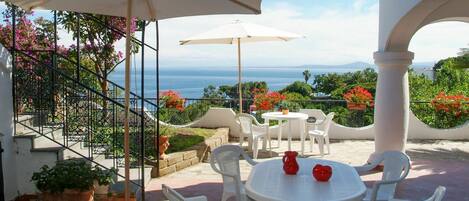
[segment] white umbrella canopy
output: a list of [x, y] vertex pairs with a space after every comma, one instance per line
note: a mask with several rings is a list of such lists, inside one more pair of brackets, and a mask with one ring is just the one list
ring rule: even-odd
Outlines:
[[[135, 17], [142, 20], [149, 20], [151, 21], [179, 17], [199, 15], [228, 14], [260, 14], [261, 10], [261, 0], [5, 0], [28, 11], [35, 9], [52, 10], [67, 11], [105, 15], [124, 17], [127, 19], [126, 24], [126, 35], [130, 36], [130, 31], [131, 18]], [[129, 168], [130, 161], [129, 158], [129, 119], [130, 97], [130, 64], [131, 54], [130, 49], [131, 37], [126, 37], [125, 70], [125, 108], [124, 131], [125, 172], [125, 200], [129, 200], [130, 195], [129, 190], [130, 175]]]
[[238, 21], [230, 24], [223, 25], [200, 34], [181, 40], [180, 43], [182, 45], [199, 44], [236, 44], [239, 38], [241, 43], [259, 42], [266, 41], [287, 41], [298, 38], [303, 37], [303, 36], [297, 34], [276, 29], [256, 24], [250, 23], [246, 23]]
[[[215, 14], [258, 14], [261, 12], [260, 8], [261, 0], [133, 0], [131, 8], [132, 16], [142, 20], [159, 20], [178, 17], [189, 16]], [[37, 9], [54, 10], [67, 11], [125, 17], [127, 16], [127, 12], [128, 0], [5, 0], [27, 10]]]
[[236, 21], [236, 22], [218, 27], [194, 36], [184, 39], [180, 41], [180, 45], [203, 44], [237, 44], [238, 48], [238, 83], [239, 105], [239, 112], [242, 113], [243, 103], [242, 104], [241, 67], [241, 43], [245, 43], [269, 41], [288, 41], [294, 39], [304, 37], [297, 34], [276, 29], [264, 26], [251, 23], [247, 23]]

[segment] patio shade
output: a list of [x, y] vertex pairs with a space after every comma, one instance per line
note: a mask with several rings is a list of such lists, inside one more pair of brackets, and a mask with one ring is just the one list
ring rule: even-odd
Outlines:
[[[126, 17], [126, 35], [130, 36], [130, 28], [131, 18], [135, 17], [142, 20], [149, 20], [151, 21], [178, 17], [200, 15], [225, 14], [260, 14], [260, 10], [261, 0], [198, 0], [194, 1], [184, 0], [5, 0], [8, 2], [27, 10], [37, 9], [52, 10], [67, 11], [115, 16]], [[129, 183], [130, 179], [129, 164], [129, 123], [130, 87], [130, 48], [131, 36], [126, 38], [125, 71], [125, 108], [124, 131], [125, 169], [125, 200], [129, 200]]]
[[266, 41], [288, 41], [297, 38], [304, 37], [297, 34], [279, 30], [272, 28], [255, 24], [237, 21], [230, 24], [223, 25], [219, 27], [197, 35], [184, 39], [180, 41], [180, 45], [203, 44], [237, 44], [238, 50], [238, 82], [239, 104], [239, 110], [242, 114], [242, 97], [241, 74], [241, 43], [259, 42]]
[[51, 10], [70, 11], [82, 13], [87, 13], [114, 16], [127, 17], [127, 7], [132, 1], [131, 10], [132, 16], [142, 20], [159, 20], [177, 17], [216, 14], [258, 14], [261, 12], [260, 7], [261, 0], [135, 0], [131, 1], [127, 0], [5, 0], [27, 10], [38, 9]]

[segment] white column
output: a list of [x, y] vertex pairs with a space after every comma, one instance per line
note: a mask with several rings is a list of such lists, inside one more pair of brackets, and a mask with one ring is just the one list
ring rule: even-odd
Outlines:
[[405, 51], [407, 52], [375, 52], [374, 55], [375, 63], [378, 67], [378, 78], [376, 91], [374, 120], [375, 144], [375, 151], [370, 158], [371, 159], [376, 155], [388, 150], [405, 151], [405, 144], [407, 139], [407, 135], [409, 118], [409, 95], [408, 72], [408, 67], [412, 62], [414, 55], [412, 52]]
[[10, 53], [0, 44], [0, 134], [1, 132], [0, 139], [4, 151], [2, 154], [2, 159], [4, 183], [5, 199], [8, 200], [13, 200], [17, 196], [16, 157], [16, 152], [13, 137], [14, 133], [13, 124], [13, 103], [12, 92], [11, 57]]

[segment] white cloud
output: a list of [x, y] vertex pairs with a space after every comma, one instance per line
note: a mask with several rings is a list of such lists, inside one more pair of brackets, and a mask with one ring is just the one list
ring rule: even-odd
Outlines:
[[[361, 12], [354, 9], [345, 10], [330, 8], [319, 13], [313, 17], [301, 12], [299, 8], [285, 2], [281, 2], [263, 10], [263, 14], [256, 16], [229, 15], [213, 16], [205, 16], [164, 20], [160, 22], [160, 29], [161, 59], [162, 65], [173, 66], [236, 66], [236, 50], [234, 46], [224, 45], [207, 45], [179, 46], [179, 40], [217, 26], [239, 19], [243, 21], [256, 23], [304, 35], [306, 39], [298, 39], [287, 43], [277, 42], [266, 42], [243, 45], [243, 65], [253, 66], [300, 65], [313, 63], [330, 64], [338, 64], [357, 61], [364, 61], [371, 62], [372, 55], [377, 45], [378, 13], [377, 6], [373, 6]], [[154, 35], [154, 30], [149, 30], [148, 35]], [[154, 39], [148, 38], [148, 42], [153, 43]]]
[[426, 26], [421, 29], [415, 34], [410, 43], [409, 50], [415, 53], [415, 61], [437, 61], [444, 58], [456, 56], [459, 51], [459, 48], [466, 47], [467, 44], [469, 44], [469, 38], [467, 37], [469, 34], [469, 24], [461, 22], [439, 22], [441, 23], [431, 24]]
[[[263, 25], [304, 35], [307, 38], [294, 40], [289, 42], [267, 42], [248, 44], [242, 46], [243, 65], [248, 66], [283, 66], [313, 64], [340, 64], [358, 61], [373, 63], [372, 54], [377, 49], [378, 31], [378, 17], [379, 7], [377, 1], [356, 0], [348, 6], [328, 6], [318, 2], [313, 8], [292, 4], [292, 1], [277, 1], [264, 7], [262, 15], [223, 15], [190, 17], [171, 19], [160, 21], [160, 60], [162, 66], [192, 66], [196, 67], [219, 66], [236, 66], [236, 47], [228, 45], [199, 45], [179, 46], [179, 40], [221, 25], [232, 22], [237, 19], [247, 22], [257, 23]], [[434, 61], [451, 56], [455, 56], [459, 49], [469, 43], [469, 27], [466, 23], [446, 22], [426, 26], [416, 33], [408, 50], [416, 53], [415, 62], [421, 62]], [[146, 42], [154, 46], [155, 42], [155, 34], [154, 23], [147, 28]], [[75, 43], [71, 36], [62, 30], [59, 34], [62, 44], [70, 45]], [[146, 53], [147, 62], [150, 66], [154, 61], [154, 52], [148, 49]], [[122, 40], [116, 45], [120, 51], [124, 51], [124, 41]]]

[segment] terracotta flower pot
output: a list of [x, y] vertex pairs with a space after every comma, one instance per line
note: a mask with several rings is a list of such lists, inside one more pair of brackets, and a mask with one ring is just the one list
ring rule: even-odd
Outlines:
[[[159, 136], [159, 151], [158, 149], [159, 155], [159, 157], [160, 159], [164, 159], [168, 156], [165, 153], [165, 152], [168, 148], [170, 145], [169, 141], [169, 137], [167, 136]], [[155, 139], [155, 145], [156, 143], [156, 137]], [[157, 148], [156, 146], [155, 148]]]
[[43, 201], [65, 201], [63, 200], [72, 201], [93, 201], [94, 190], [82, 191], [71, 189], [65, 189], [65, 191], [61, 193], [55, 193], [43, 192], [39, 198]]
[[289, 111], [288, 109], [282, 109], [282, 114], [284, 115], [288, 115]]
[[351, 110], [365, 110], [366, 108], [366, 104], [362, 104], [358, 103], [347, 102], [347, 108]]
[[64, 200], [73, 201], [93, 201], [94, 191], [95, 190], [82, 191], [71, 189], [64, 189], [66, 190], [62, 193], [66, 199], [62, 199]]
[[[112, 196], [112, 201], [125, 201], [125, 197], [123, 193], [119, 193], [119, 194]], [[132, 195], [132, 193], [129, 200], [132, 201], [136, 201], [136, 199], [135, 195]]]
[[98, 185], [100, 184], [96, 181], [94, 181], [94, 189], [95, 189], [94, 193], [100, 195], [107, 195], [109, 191], [109, 185]]

